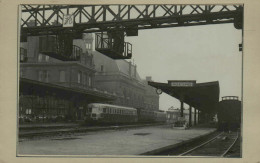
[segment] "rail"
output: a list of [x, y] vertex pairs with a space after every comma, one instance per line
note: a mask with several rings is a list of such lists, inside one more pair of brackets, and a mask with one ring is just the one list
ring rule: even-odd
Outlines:
[[[180, 154], [179, 156], [184, 156], [189, 154], [199, 149], [204, 147], [205, 146], [209, 144], [215, 140], [217, 140], [220, 136], [224, 135], [224, 132], [221, 132], [221, 133], [209, 140], [189, 150], [185, 152]], [[223, 157], [230, 151], [230, 150], [234, 145], [238, 139], [239, 135], [239, 132], [237, 132], [236, 137], [232, 143], [230, 144], [232, 145], [227, 146], [229, 147], [225, 149], [223, 153], [218, 156]], [[206, 151], [205, 149], [204, 151]]]

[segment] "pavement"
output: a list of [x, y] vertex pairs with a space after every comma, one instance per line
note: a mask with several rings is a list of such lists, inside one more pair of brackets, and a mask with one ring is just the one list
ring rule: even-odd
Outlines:
[[185, 130], [173, 129], [167, 126], [151, 126], [149, 127], [135, 128], [116, 130], [112, 130], [96, 131], [78, 134], [73, 134], [54, 137], [48, 137], [40, 139], [26, 140], [19, 140], [17, 150], [18, 148], [18, 155], [74, 155], [103, 156], [131, 156], [143, 154], [151, 154], [155, 151], [157, 152], [168, 147], [172, 147], [181, 143], [183, 143], [210, 133], [215, 131], [217, 129], [211, 128], [192, 128]]

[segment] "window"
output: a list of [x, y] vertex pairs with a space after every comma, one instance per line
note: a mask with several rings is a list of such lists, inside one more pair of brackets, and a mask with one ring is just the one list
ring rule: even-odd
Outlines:
[[77, 82], [80, 83], [81, 83], [81, 80], [82, 72], [79, 71], [78, 74], [77, 80], [78, 78]]
[[63, 71], [60, 71], [60, 82], [65, 82], [66, 80], [66, 75], [65, 71], [61, 70]]
[[86, 49], [93, 49], [91, 47], [91, 43], [86, 43]]
[[49, 72], [45, 70], [40, 70], [38, 73], [38, 80], [41, 81], [45, 82], [49, 82]]
[[31, 114], [31, 109], [26, 109], [26, 114]]
[[49, 56], [46, 55], [45, 57], [45, 61], [48, 62], [49, 60]]
[[42, 54], [39, 54], [38, 57], [38, 61], [41, 62], [42, 62], [42, 56], [43, 58]]
[[104, 71], [104, 67], [105, 66], [101, 65], [101, 69], [100, 69], [102, 73]]
[[38, 75], [38, 79], [39, 81], [43, 81], [43, 77], [44, 79], [43, 75], [43, 71], [39, 71]]
[[93, 77], [89, 76], [88, 85], [91, 86], [92, 84], [92, 78]]

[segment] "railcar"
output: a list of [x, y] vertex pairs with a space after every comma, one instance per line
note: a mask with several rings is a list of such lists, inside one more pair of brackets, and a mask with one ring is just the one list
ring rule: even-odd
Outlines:
[[166, 122], [166, 114], [167, 113], [163, 112], [154, 111], [154, 120], [157, 122]]
[[142, 123], [149, 122], [154, 122], [155, 118], [154, 111], [147, 110], [145, 109], [139, 108], [137, 109], [138, 117], [138, 122]]
[[218, 129], [224, 131], [234, 131], [240, 128], [241, 124], [241, 101], [239, 101], [237, 96], [224, 96], [223, 98], [222, 96], [222, 101], [219, 102], [218, 109], [217, 117], [218, 121]]
[[106, 104], [94, 103], [92, 103], [88, 105], [88, 108], [86, 114], [86, 119], [85, 117], [86, 122], [95, 123], [103, 123], [107, 124], [116, 123], [132, 123], [137, 122], [137, 110], [134, 108], [121, 106]]

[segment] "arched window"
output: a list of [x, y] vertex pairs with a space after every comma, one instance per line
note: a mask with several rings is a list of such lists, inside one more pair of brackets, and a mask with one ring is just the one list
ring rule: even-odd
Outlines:
[[39, 54], [38, 57], [38, 62], [42, 62], [42, 56], [43, 58], [42, 54]]

